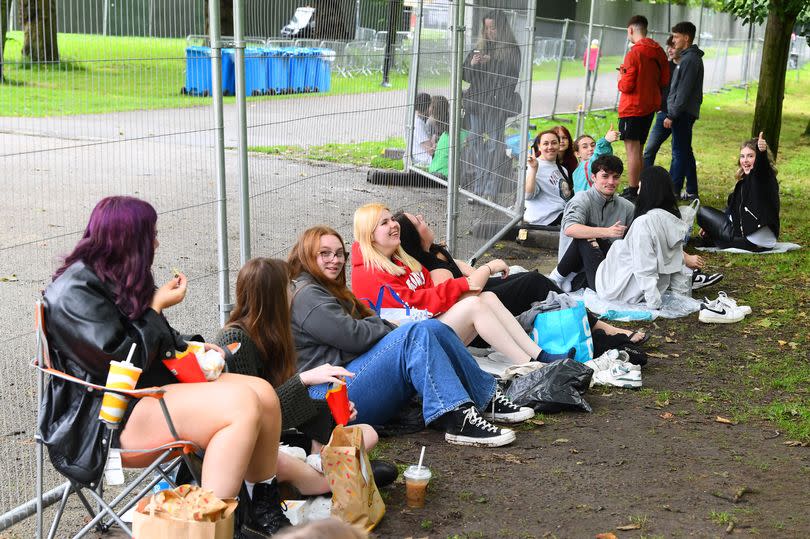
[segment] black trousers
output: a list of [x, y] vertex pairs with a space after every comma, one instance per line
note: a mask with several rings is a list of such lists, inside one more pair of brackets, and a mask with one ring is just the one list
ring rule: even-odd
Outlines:
[[731, 221], [725, 213], [711, 207], [701, 206], [698, 211], [697, 216], [697, 222], [700, 228], [704, 230], [709, 245], [713, 245], [721, 249], [736, 248], [754, 252], [761, 252], [768, 249], [756, 245], [749, 241], [743, 236], [735, 235], [735, 230]]
[[589, 289], [596, 290], [595, 283], [595, 276], [599, 265], [604, 259], [610, 247], [611, 243], [606, 239], [587, 240], [585, 239], [574, 239], [558, 264], [557, 269], [560, 275], [566, 276], [572, 273], [578, 273], [584, 271]]

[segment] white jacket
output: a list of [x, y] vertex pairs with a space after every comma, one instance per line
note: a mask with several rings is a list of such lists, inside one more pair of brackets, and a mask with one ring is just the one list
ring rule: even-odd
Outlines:
[[649, 308], [656, 309], [661, 306], [663, 292], [669, 289], [680, 294], [691, 295], [691, 270], [685, 268], [683, 258], [683, 240], [689, 225], [665, 210], [654, 209], [634, 220], [624, 239], [615, 241], [596, 272], [596, 293], [601, 299], [632, 303], [645, 302]]

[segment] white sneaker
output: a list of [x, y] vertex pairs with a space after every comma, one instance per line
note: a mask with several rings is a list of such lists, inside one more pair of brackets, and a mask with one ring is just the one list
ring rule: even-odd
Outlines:
[[592, 377], [591, 382], [591, 386], [596, 385], [603, 385], [624, 388], [640, 388], [642, 385], [641, 373], [638, 371], [631, 371], [621, 365], [614, 365], [608, 369], [596, 371]]
[[630, 371], [636, 371], [641, 372], [641, 366], [633, 364], [629, 362], [629, 354], [625, 351], [612, 349], [607, 351], [598, 357], [584, 363], [589, 367], [595, 371], [599, 371], [606, 370], [616, 365], [620, 365]]
[[740, 311], [745, 316], [752, 313], [751, 307], [746, 305], [738, 305], [736, 301], [727, 295], [724, 291], [720, 291], [716, 300], [711, 301], [705, 297], [703, 303], [715, 307], [719, 304]]
[[735, 323], [741, 321], [745, 316], [741, 310], [736, 308], [731, 307], [722, 303], [718, 299], [713, 302], [702, 303], [700, 308], [699, 321], [706, 323]]

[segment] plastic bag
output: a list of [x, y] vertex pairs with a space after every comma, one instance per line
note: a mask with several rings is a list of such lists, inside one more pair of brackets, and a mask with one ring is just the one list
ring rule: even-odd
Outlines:
[[582, 363], [572, 359], [566, 359], [551, 363], [540, 369], [514, 379], [505, 392], [507, 397], [516, 405], [533, 407], [535, 411], [548, 412], [556, 412], [568, 410], [591, 412], [592, 408], [583, 397], [584, 392], [589, 388], [593, 370]]
[[583, 299], [588, 310], [604, 319], [620, 321], [647, 320], [653, 320], [659, 317], [664, 318], [679, 318], [687, 316], [700, 309], [700, 302], [690, 297], [668, 291], [662, 295], [662, 304], [660, 310], [650, 309], [644, 304], [632, 304], [608, 301], [601, 299], [593, 290], [588, 290], [569, 293], [572, 297]]

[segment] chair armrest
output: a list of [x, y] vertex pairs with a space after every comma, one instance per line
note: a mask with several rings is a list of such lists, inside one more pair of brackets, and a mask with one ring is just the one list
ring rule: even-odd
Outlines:
[[108, 388], [102, 385], [92, 383], [52, 368], [45, 368], [35, 365], [40, 370], [48, 374], [65, 380], [69, 382], [78, 384], [88, 388], [104, 392], [109, 392], [132, 398], [138, 399], [146, 397], [161, 399], [166, 391], [159, 387], [155, 387], [129, 390], [116, 388]]

